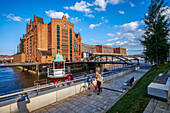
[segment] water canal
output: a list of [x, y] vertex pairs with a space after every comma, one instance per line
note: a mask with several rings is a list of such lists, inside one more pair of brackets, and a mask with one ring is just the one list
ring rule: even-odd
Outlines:
[[[21, 69], [14, 67], [16, 68], [0, 68], [0, 95], [3, 95], [4, 93], [15, 92], [20, 89], [26, 88], [34, 86], [34, 81], [43, 79], [47, 79], [49, 80], [46, 75], [42, 75], [40, 76], [24, 71], [21, 70]], [[102, 65], [101, 68], [103, 70], [105, 68], [109, 70], [110, 69], [119, 68], [123, 66], [124, 65], [118, 64], [108, 64], [106, 65]], [[74, 78], [75, 77], [84, 75], [89, 73], [89, 70], [75, 70], [77, 71], [72, 71]]]

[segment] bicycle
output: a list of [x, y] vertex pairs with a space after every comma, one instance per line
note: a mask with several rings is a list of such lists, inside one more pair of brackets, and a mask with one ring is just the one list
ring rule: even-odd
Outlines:
[[[88, 85], [87, 94], [88, 96], [92, 95], [94, 91], [98, 88], [97, 84], [97, 81], [93, 80], [91, 76], [90, 79], [89, 83], [91, 83]], [[96, 83], [94, 83], [95, 81]], [[94, 85], [95, 84], [97, 85]]]
[[[84, 94], [89, 96], [92, 95], [93, 93], [99, 87], [97, 86], [97, 80], [95, 84], [95, 80], [93, 80], [92, 76], [89, 76], [89, 77], [86, 82], [85, 81], [83, 86], [81, 86], [81, 88], [80, 88], [80, 93]], [[96, 84], [96, 85], [95, 85]]]

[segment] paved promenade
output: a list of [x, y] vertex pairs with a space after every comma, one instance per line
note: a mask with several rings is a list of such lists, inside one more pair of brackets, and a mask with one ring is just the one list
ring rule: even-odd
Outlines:
[[147, 106], [144, 111], [144, 113], [170, 113], [170, 100], [167, 101], [169, 102], [165, 102], [160, 100], [154, 99], [152, 98]]
[[129, 79], [134, 76], [135, 79], [138, 79], [142, 77], [149, 69], [141, 69], [139, 70], [134, 72], [126, 75], [125, 76], [114, 79], [107, 82], [102, 86], [103, 90], [100, 95], [97, 95], [97, 92], [94, 92], [93, 95], [89, 96], [83, 93], [78, 94], [73, 96], [57, 102], [42, 108], [35, 111], [32, 113], [94, 113], [92, 112], [99, 113], [104, 113], [114, 105], [127, 91], [123, 90], [122, 89], [123, 83]]

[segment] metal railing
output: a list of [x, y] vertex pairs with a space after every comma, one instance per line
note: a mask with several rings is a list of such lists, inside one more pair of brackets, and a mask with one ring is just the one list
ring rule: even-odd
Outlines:
[[[39, 95], [37, 94], [41, 91], [48, 90], [54, 88], [56, 88], [58, 86], [63, 86], [69, 84], [67, 83], [75, 82], [79, 82], [87, 79], [89, 77], [84, 77], [82, 78], [81, 78], [69, 81], [59, 83], [55, 84], [51, 83], [53, 84], [41, 85], [39, 84], [32, 88], [18, 92], [5, 95], [0, 96], [0, 101], [3, 101], [16, 98], [20, 95], [22, 94], [26, 94], [24, 93], [28, 94], [31, 93], [29, 94], [34, 94], [32, 93]], [[8, 97], [10, 98], [7, 98]]]
[[[81, 76], [73, 80], [64, 82], [57, 83], [55, 84], [51, 82], [49, 84], [47, 79], [44, 79], [44, 81], [42, 80], [43, 81], [40, 80], [37, 82], [34, 82], [34, 87], [25, 89], [26, 90], [20, 89], [22, 91], [17, 90], [20, 92], [15, 92], [10, 94], [2, 95], [0, 96], [0, 100], [1, 102], [4, 101], [16, 98], [23, 94], [35, 94], [39, 95], [40, 92], [51, 89], [56, 88], [62, 86], [68, 85], [68, 84], [73, 82], [74, 83], [81, 82], [88, 79], [91, 75], [93, 79], [95, 77], [95, 73], [91, 73], [93, 74], [89, 74], [87, 75]], [[131, 67], [127, 66], [128, 67], [125, 67], [113, 70], [109, 70], [108, 72], [103, 72], [99, 74], [103, 75], [104, 78], [105, 76], [106, 75], [111, 75], [109, 74], [119, 73], [116, 71], [120, 71], [119, 72], [135, 68], [135, 66]], [[48, 84], [43, 84], [38, 83], [38, 82], [42, 82], [42, 81]]]

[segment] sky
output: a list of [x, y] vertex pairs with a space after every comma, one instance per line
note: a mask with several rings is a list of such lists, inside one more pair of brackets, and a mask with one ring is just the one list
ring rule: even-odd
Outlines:
[[[82, 42], [86, 44], [95, 45], [106, 45], [114, 47], [123, 47], [127, 48], [127, 52], [129, 55], [138, 54], [142, 54], [143, 48], [140, 43], [139, 39], [143, 39], [142, 36], [144, 32], [142, 29], [144, 28], [144, 16], [147, 12], [148, 8], [150, 4], [150, 0], [47, 0], [28, 0], [30, 1], [22, 0], [1, 0], [0, 9], [0, 55], [10, 55], [15, 54], [17, 50], [17, 46], [20, 42], [20, 38], [26, 33], [26, 25], [31, 19], [33, 20], [35, 13], [39, 17], [43, 18], [45, 24], [50, 23], [52, 17], [53, 18], [61, 19], [63, 15], [66, 15], [68, 21], [74, 24], [74, 31], [81, 34]], [[170, 11], [167, 13], [170, 14]]]

